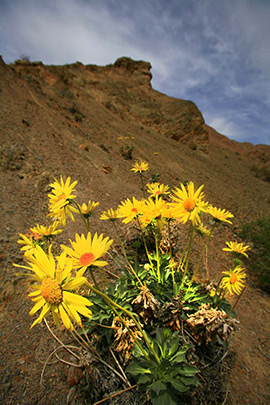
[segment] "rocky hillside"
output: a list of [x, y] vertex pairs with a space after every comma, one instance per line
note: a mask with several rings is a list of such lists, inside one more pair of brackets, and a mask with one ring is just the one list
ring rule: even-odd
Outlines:
[[[27, 286], [23, 278], [16, 277], [12, 263], [21, 261], [17, 243], [18, 233], [26, 233], [28, 228], [37, 222], [45, 224], [47, 209], [46, 194], [51, 181], [62, 174], [78, 181], [77, 189], [81, 202], [89, 199], [100, 202], [101, 210], [116, 206], [122, 198], [141, 195], [140, 186], [130, 169], [136, 159], [145, 159], [150, 167], [146, 180], [157, 179], [161, 176], [161, 182], [176, 186], [180, 181], [193, 180], [197, 187], [204, 183], [206, 197], [212, 203], [235, 214], [234, 227], [224, 226], [224, 234], [218, 235], [217, 242], [209, 247], [209, 267], [214, 278], [224, 270], [221, 251], [225, 238], [236, 238], [237, 227], [242, 223], [270, 212], [270, 185], [269, 178], [270, 146], [243, 144], [228, 139], [205, 124], [202, 114], [193, 102], [172, 98], [158, 92], [151, 87], [151, 64], [141, 61], [137, 62], [127, 58], [120, 58], [114, 64], [102, 67], [78, 63], [62, 66], [46, 66], [39, 62], [18, 61], [8, 66], [0, 58], [0, 135], [1, 241], [1, 268], [0, 289], [2, 353], [1, 367], [3, 392], [0, 403], [16, 403], [28, 397], [31, 404], [61, 403], [66, 388], [65, 377], [61, 378], [61, 370], [55, 372], [55, 377], [48, 380], [47, 390], [35, 389], [42, 366], [36, 359], [35, 352], [50, 340], [42, 328], [36, 327], [29, 331], [30, 321], [28, 314], [31, 304], [26, 297]], [[269, 302], [251, 282], [238, 308], [241, 330], [237, 332], [232, 346], [238, 358], [232, 366], [229, 390], [232, 403], [267, 403], [269, 372], [270, 308]], [[94, 220], [93, 225], [98, 232], [111, 233], [106, 221]], [[68, 228], [71, 236], [76, 225], [70, 224]], [[59, 391], [51, 389], [56, 384]]]

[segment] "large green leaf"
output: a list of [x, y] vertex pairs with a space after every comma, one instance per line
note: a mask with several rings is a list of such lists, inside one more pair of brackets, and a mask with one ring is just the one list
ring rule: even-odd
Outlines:
[[154, 399], [151, 395], [151, 391], [150, 394], [152, 402], [153, 405], [177, 405], [177, 401], [176, 403], [172, 398], [167, 392], [163, 391], [158, 397], [154, 397]]
[[171, 383], [174, 389], [178, 391], [179, 392], [185, 392], [188, 388], [179, 378], [177, 379], [175, 379], [171, 381]]
[[199, 369], [194, 366], [189, 365], [187, 364], [182, 367], [178, 369], [179, 373], [186, 376], [193, 376], [200, 371]]
[[143, 374], [138, 378], [137, 383], [138, 385], [145, 384], [150, 384], [152, 382], [153, 376], [149, 374]]
[[160, 392], [161, 391], [165, 391], [166, 389], [166, 383], [165, 385], [162, 381], [158, 380], [151, 384], [151, 386], [149, 388], [157, 394], [158, 397]]
[[168, 355], [169, 357], [173, 356], [176, 352], [179, 346], [179, 338], [178, 336], [174, 336], [176, 337], [172, 338], [170, 342], [168, 342], [169, 349], [168, 351]]
[[186, 358], [184, 353], [177, 353], [174, 357], [172, 361], [173, 363], [177, 363], [186, 362]]
[[146, 368], [140, 365], [136, 362], [135, 361], [131, 363], [130, 363], [126, 369], [126, 373], [127, 372], [133, 375], [144, 374], [149, 373], [147, 374], [151, 374], [151, 372], [149, 368]]

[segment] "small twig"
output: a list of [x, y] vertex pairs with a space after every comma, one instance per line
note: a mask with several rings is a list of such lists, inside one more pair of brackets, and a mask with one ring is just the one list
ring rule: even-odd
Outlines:
[[136, 385], [134, 385], [118, 392], [103, 399], [93, 404], [94, 405], [98, 405], [114, 397], [134, 388], [138, 386]]
[[121, 278], [120, 277], [120, 276], [115, 274], [107, 269], [105, 269], [105, 272], [112, 276], [113, 277], [117, 279]]
[[197, 344], [198, 343], [194, 337], [185, 329], [182, 330]]
[[80, 343], [80, 340], [71, 332], [73, 336], [77, 341], [80, 344], [88, 351], [89, 350], [92, 354], [92, 356], [94, 360], [99, 361], [112, 371], [125, 383], [126, 383], [126, 381], [121, 374], [101, 358], [100, 356], [93, 347], [89, 346], [81, 337], [78, 333], [79, 332], [76, 332], [82, 341]]
[[122, 368], [115, 355], [113, 351], [112, 349], [111, 351], [111, 347], [109, 350], [114, 360], [123, 376], [126, 380], [127, 385], [130, 387], [131, 385], [127, 378], [127, 377]]
[[41, 374], [40, 381], [40, 385], [42, 386], [43, 377], [46, 367], [48, 364], [49, 360], [59, 349], [63, 349], [63, 348], [67, 350], [68, 350], [68, 346], [64, 346], [62, 345], [60, 346], [59, 346], [50, 353], [50, 354], [47, 358], [44, 364]]
[[[44, 365], [46, 363], [40, 359], [38, 355], [36, 355], [36, 357], [40, 363]], [[55, 361], [52, 361], [46, 364], [49, 365], [56, 364], [57, 362], [57, 360], [53, 360]]]
[[62, 347], [66, 348], [66, 350], [70, 352], [73, 356], [79, 360], [80, 360], [80, 357], [74, 353], [70, 350], [69, 351], [68, 346], [65, 345], [53, 332], [49, 326], [46, 320], [46, 318], [44, 318], [45, 324], [47, 328], [52, 335], [55, 339], [55, 340], [59, 342]]
[[225, 405], [225, 404], [227, 400], [229, 390], [228, 386], [227, 388], [225, 398], [221, 405]]
[[211, 369], [215, 367], [221, 362], [224, 360], [228, 353], [228, 351], [224, 352], [226, 353], [220, 358], [222, 359], [220, 359], [211, 367], [209, 368]]
[[200, 373], [198, 373], [198, 375], [202, 381], [206, 384], [207, 383]]
[[54, 353], [58, 360], [63, 363], [74, 367], [80, 368], [83, 366], [79, 364], [75, 364], [67, 361], [59, 357], [57, 353], [56, 352]]

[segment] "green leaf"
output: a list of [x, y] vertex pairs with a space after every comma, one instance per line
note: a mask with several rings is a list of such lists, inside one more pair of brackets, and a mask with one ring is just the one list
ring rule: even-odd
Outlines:
[[138, 377], [137, 384], [139, 385], [143, 384], [147, 384], [148, 382], [148, 384], [152, 382], [153, 376], [148, 374], [142, 374], [144, 375], [140, 375], [139, 379]]
[[185, 385], [189, 386], [193, 385], [197, 385], [196, 386], [200, 384], [198, 379], [195, 375], [195, 377], [182, 377], [181, 375], [180, 379], [182, 383], [183, 382]]
[[157, 394], [158, 397], [160, 392], [161, 391], [165, 391], [166, 389], [166, 383], [165, 385], [162, 381], [158, 380], [151, 384], [151, 386], [149, 388]]
[[159, 328], [157, 328], [156, 337], [156, 341], [159, 345], [162, 348], [164, 344], [164, 337], [161, 329]]
[[197, 367], [193, 366], [187, 364], [187, 365], [182, 366], [184, 367], [179, 368], [179, 372], [180, 374], [184, 374], [186, 376], [193, 376], [200, 371]]
[[180, 392], [186, 392], [184, 391], [188, 390], [188, 388], [183, 382], [182, 383], [180, 379], [175, 380], [171, 381], [171, 383], [174, 389]]
[[179, 337], [174, 337], [169, 344], [169, 350], [168, 354], [170, 357], [174, 355], [176, 352], [179, 346]]
[[168, 393], [164, 391], [157, 397], [152, 398], [151, 391], [149, 392], [152, 402], [153, 405], [177, 405], [177, 404]]
[[131, 375], [146, 374], [146, 373], [151, 374], [151, 372], [149, 368], [145, 368], [137, 363], [133, 362], [134, 363], [130, 363], [126, 369], [126, 372], [130, 373]]
[[177, 353], [173, 359], [173, 363], [176, 363], [187, 362], [186, 357], [184, 353]]

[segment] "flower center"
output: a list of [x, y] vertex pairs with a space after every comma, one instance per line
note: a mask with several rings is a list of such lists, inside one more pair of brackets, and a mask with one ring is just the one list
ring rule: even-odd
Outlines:
[[235, 284], [237, 281], [238, 280], [237, 275], [233, 274], [230, 276], [230, 282], [231, 284]]
[[83, 266], [87, 266], [94, 261], [95, 257], [93, 253], [89, 252], [88, 253], [84, 253], [80, 258], [79, 261], [82, 267]]
[[193, 211], [195, 207], [196, 203], [194, 202], [196, 201], [190, 198], [188, 198], [184, 201], [183, 205], [185, 210], [189, 212]]
[[132, 212], [136, 214], [138, 214], [138, 210], [136, 208], [132, 208], [131, 211]]
[[48, 303], [53, 304], [60, 304], [62, 301], [63, 297], [63, 293], [61, 287], [57, 281], [53, 279], [49, 278], [47, 278], [43, 280], [41, 287], [41, 293], [43, 297]]
[[155, 195], [160, 195], [161, 194], [161, 190], [160, 192], [159, 190], [155, 192]]
[[65, 194], [63, 193], [60, 195], [59, 196], [57, 199], [57, 202], [61, 200], [66, 198]]

